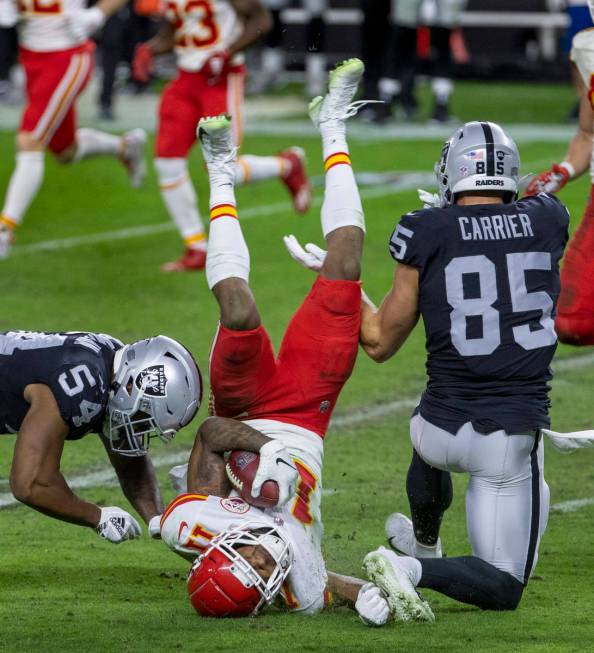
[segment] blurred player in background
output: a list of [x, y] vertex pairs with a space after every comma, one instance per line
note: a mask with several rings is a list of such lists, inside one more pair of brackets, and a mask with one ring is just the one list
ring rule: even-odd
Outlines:
[[17, 434], [10, 475], [10, 488], [18, 500], [43, 513], [60, 520], [96, 529], [99, 535], [114, 543], [140, 536], [140, 527], [132, 515], [116, 506], [102, 508], [75, 495], [60, 472], [60, 462], [66, 441], [78, 440], [89, 433], [99, 433], [125, 495], [146, 522], [163, 511], [162, 501], [152, 462], [147, 454], [150, 438], [157, 436], [168, 443], [177, 431], [191, 421], [199, 408], [202, 394], [202, 383], [200, 373], [190, 353], [179, 343], [162, 335], [126, 345], [109, 335], [81, 332], [55, 333], [13, 331], [0, 334], [0, 434]]
[[263, 0], [263, 4], [268, 10], [272, 18], [272, 28], [266, 35], [260, 52], [261, 62], [259, 71], [250, 78], [250, 93], [259, 94], [278, 85], [282, 74], [285, 69], [285, 53], [283, 47], [283, 24], [281, 18], [281, 11], [289, 4], [289, 0]]
[[[322, 136], [326, 186], [321, 215], [322, 230], [328, 244], [327, 258], [317, 266], [318, 278], [288, 326], [276, 358], [249, 284], [250, 258], [240, 225], [233, 188], [235, 152], [229, 121], [225, 116], [200, 120], [199, 134], [210, 182], [211, 225], [206, 270], [208, 284], [220, 305], [220, 323], [211, 352], [210, 370], [214, 415], [241, 420], [208, 421], [202, 426], [215, 431], [199, 433], [189, 464], [187, 488], [193, 495], [178, 497], [165, 513], [160, 530], [170, 547], [191, 554], [207, 548], [214, 536], [234, 522], [243, 525], [253, 519], [277, 528], [277, 551], [287, 549], [292, 541], [293, 567], [285, 597], [290, 608], [313, 614], [324, 607], [328, 579], [321, 550], [323, 530], [320, 510], [322, 486], [323, 442], [336, 401], [354, 366], [358, 348], [361, 293], [359, 279], [365, 225], [361, 203], [349, 157], [345, 120], [354, 113], [351, 104], [363, 73], [363, 62], [354, 58], [338, 66], [330, 76], [328, 95], [313, 99], [308, 112]], [[266, 466], [259, 479], [276, 478], [294, 462], [299, 475], [296, 498], [275, 514], [252, 509], [242, 501], [216, 499], [230, 494], [222, 453], [234, 448], [260, 452], [260, 465]], [[226, 552], [216, 544], [215, 549], [223, 555], [206, 575], [203, 599], [216, 615], [218, 593], [208, 589], [220, 579], [219, 569], [230, 563], [242, 570], [242, 560], [235, 558], [231, 544]], [[363, 582], [349, 579], [351, 603], [357, 600], [375, 605], [384, 624], [388, 617], [385, 603], [376, 588], [367, 595]], [[306, 261], [310, 255], [291, 237], [285, 240], [293, 256]], [[180, 508], [169, 526], [168, 516], [179, 504]], [[247, 553], [249, 569], [254, 570], [255, 562]], [[207, 551], [203, 564], [208, 565], [211, 551]], [[224, 533], [225, 538], [238, 536], [238, 532]], [[284, 570], [287, 575], [291, 561], [287, 558]], [[193, 502], [188, 513], [182, 503]], [[264, 564], [264, 574], [275, 573]]]
[[125, 0], [101, 0], [92, 8], [86, 10], [84, 0], [57, 0], [53, 3], [42, 0], [26, 0], [17, 7], [15, 0], [0, 0], [0, 24], [18, 24], [21, 63], [25, 71], [27, 101], [16, 141], [16, 166], [9, 183], [0, 217], [0, 259], [7, 256], [14, 239], [14, 232], [40, 188], [44, 173], [44, 150], [49, 149], [60, 163], [76, 162], [91, 156], [109, 155], [119, 160], [127, 169], [132, 185], [136, 187], [141, 184], [144, 174], [143, 154], [146, 135], [141, 129], [132, 130], [121, 137], [93, 129], [77, 129], [75, 102], [89, 81], [93, 66], [93, 45], [88, 37], [99, 29], [107, 18], [121, 7]]
[[[205, 267], [207, 235], [199, 214], [196, 194], [188, 173], [187, 156], [196, 139], [196, 127], [200, 118], [225, 113], [232, 116], [235, 144], [241, 143], [243, 127], [242, 116], [245, 71], [243, 51], [271, 28], [271, 17], [259, 0], [208, 0], [198, 3], [187, 0], [172, 0], [167, 4], [166, 19], [156, 37], [137, 48], [133, 66], [135, 77], [141, 81], [149, 78], [154, 55], [175, 50], [179, 74], [165, 89], [161, 99], [156, 140], [156, 166], [163, 200], [184, 241], [186, 249], [181, 259], [161, 267], [166, 271], [200, 270]], [[303, 213], [310, 207], [311, 193], [305, 170], [303, 152], [298, 148], [292, 148], [273, 156], [242, 155], [234, 165], [235, 175], [234, 182], [239, 184], [279, 177], [289, 190], [296, 210]]]
[[452, 73], [452, 58], [450, 44], [450, 37], [453, 29], [459, 25], [460, 16], [466, 5], [466, 0], [392, 0], [392, 22], [393, 28], [390, 47], [390, 74], [380, 81], [380, 98], [389, 104], [394, 101], [399, 103], [406, 119], [413, 119], [417, 117], [418, 105], [414, 90], [417, 67], [417, 31], [419, 26], [430, 26], [431, 46], [435, 53], [431, 66], [431, 85], [434, 101], [431, 119], [437, 122], [447, 122], [449, 118], [449, 100], [453, 90]]
[[564, 258], [561, 273], [561, 289], [555, 326], [559, 339], [563, 342], [576, 345], [594, 345], [594, 159], [593, 154], [594, 120], [593, 98], [594, 86], [594, 31], [589, 29], [578, 33], [573, 39], [571, 58], [577, 69], [580, 81], [580, 101], [578, 130], [570, 143], [564, 161], [553, 165], [550, 170], [541, 173], [531, 181], [526, 190], [526, 195], [534, 195], [541, 192], [557, 193], [570, 181], [579, 177], [589, 169], [592, 182], [589, 198], [581, 223], [572, 238]]
[[[471, 122], [458, 129], [444, 145], [437, 169], [440, 205], [403, 215], [390, 240], [390, 251], [397, 264], [392, 287], [378, 310], [367, 301], [362, 312], [361, 342], [367, 354], [380, 363], [397, 353], [422, 314], [426, 335], [428, 384], [409, 426], [414, 451], [406, 482], [412, 520], [397, 512], [388, 519], [386, 529], [391, 546], [404, 555], [400, 557], [383, 547], [365, 557], [368, 577], [402, 603], [405, 610], [417, 604], [416, 587], [429, 588], [483, 609], [503, 610], [516, 608], [537, 562], [539, 542], [548, 522], [549, 490], [544, 478], [544, 454], [541, 429], [549, 427], [550, 364], [558, 344], [553, 321], [560, 284], [558, 267], [568, 236], [569, 213], [555, 196], [545, 194], [517, 200], [520, 156], [512, 139], [495, 123]], [[443, 558], [438, 531], [444, 514], [452, 500], [451, 472], [467, 472], [466, 519], [473, 556]]]
[[306, 33], [305, 80], [305, 88], [307, 97], [317, 96], [323, 92], [327, 76], [326, 71], [327, 64], [326, 49], [326, 27], [323, 14], [328, 7], [328, 0], [303, 0], [303, 6], [309, 13]]
[[[113, 103], [118, 66], [124, 63], [131, 67], [132, 59], [136, 45], [149, 39], [155, 35], [158, 30], [162, 5], [160, 0], [136, 0], [130, 1], [107, 20], [100, 34], [99, 45], [102, 73], [98, 115], [99, 120], [114, 120]], [[131, 80], [129, 89], [138, 94], [146, 88], [146, 84]]]

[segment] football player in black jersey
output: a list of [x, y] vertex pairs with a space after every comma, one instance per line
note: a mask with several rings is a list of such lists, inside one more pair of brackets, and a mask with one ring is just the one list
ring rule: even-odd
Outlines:
[[[364, 564], [370, 578], [415, 619], [416, 587], [427, 587], [484, 609], [515, 609], [536, 563], [538, 546], [548, 518], [549, 492], [543, 476], [543, 450], [540, 429], [548, 427], [550, 364], [557, 345], [554, 322], [559, 285], [558, 264], [568, 237], [569, 213], [556, 197], [544, 193], [517, 201], [519, 154], [513, 141], [496, 123], [470, 122], [459, 128], [445, 144], [436, 170], [439, 186], [439, 206], [403, 215], [390, 240], [390, 251], [397, 264], [392, 288], [378, 309], [364, 301], [360, 342], [370, 357], [381, 363], [394, 355], [422, 316], [426, 334], [428, 385], [410, 422], [414, 452], [406, 483], [413, 521], [400, 514], [391, 515], [386, 524], [390, 543], [404, 558], [383, 547], [367, 555]], [[440, 522], [452, 498], [450, 471], [470, 474], [466, 499], [467, 525], [473, 556], [441, 558]]]
[[114, 543], [140, 536], [140, 526], [130, 514], [118, 507], [101, 507], [77, 497], [69, 487], [60, 471], [60, 462], [65, 440], [76, 440], [91, 432], [100, 434], [126, 497], [147, 523], [164, 509], [152, 464], [147, 454], [149, 439], [155, 435], [167, 442], [194, 417], [201, 401], [202, 387], [200, 373], [190, 353], [179, 343], [162, 335], [126, 345], [107, 335], [83, 332], [51, 333], [13, 331], [0, 333], [0, 433], [17, 433], [10, 477], [10, 488], [18, 500], [52, 517], [96, 529], [99, 535]]

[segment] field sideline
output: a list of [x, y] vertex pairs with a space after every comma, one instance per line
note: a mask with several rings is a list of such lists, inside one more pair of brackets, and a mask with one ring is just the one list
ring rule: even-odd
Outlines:
[[[313, 619], [273, 611], [255, 620], [221, 621], [198, 620], [185, 598], [184, 577], [186, 566], [161, 544], [146, 539], [113, 547], [88, 531], [54, 521], [21, 506], [0, 510], [0, 549], [4, 564], [0, 573], [0, 652], [61, 651], [371, 651], [583, 651], [592, 645], [587, 611], [594, 598], [589, 579], [594, 571], [591, 537], [594, 512], [594, 451], [562, 456], [547, 447], [547, 477], [556, 509], [551, 514], [536, 573], [516, 614], [485, 613], [457, 604], [429, 591], [425, 594], [438, 616], [435, 624], [366, 629], [346, 608], [326, 612]], [[44, 186], [21, 229], [15, 255], [0, 264], [0, 329], [93, 330], [110, 333], [127, 341], [162, 331], [188, 344], [204, 368], [216, 322], [216, 309], [201, 275], [162, 275], [157, 266], [179, 254], [179, 240], [169, 225], [151, 172], [145, 188], [136, 193], [128, 188], [123, 170], [109, 161], [96, 159], [65, 171], [48, 159]], [[383, 519], [394, 510], [408, 511], [403, 483], [411, 452], [407, 434], [410, 405], [424, 385], [424, 336], [420, 327], [394, 360], [380, 367], [360, 355], [353, 377], [345, 389], [326, 446], [324, 515], [328, 568], [358, 575], [364, 553], [384, 542]], [[283, 249], [281, 236], [293, 232], [302, 240], [321, 243], [317, 208], [302, 218], [292, 215], [283, 188], [269, 182], [237, 191], [239, 214], [246, 213], [245, 234], [252, 253], [252, 283], [267, 328], [278, 345], [286, 322], [314, 279], [294, 264]], [[417, 206], [415, 189], [386, 187], [362, 186], [368, 231], [363, 274], [366, 291], [378, 301], [389, 286], [393, 269], [386, 242], [399, 215]], [[590, 351], [559, 347], [560, 371], [553, 385], [553, 427], [560, 431], [592, 427], [591, 392], [594, 376]], [[350, 151], [357, 172], [408, 171], [429, 173], [442, 145], [439, 141], [354, 140]], [[107, 459], [95, 437], [66, 445], [63, 468], [68, 476], [90, 480], [80, 494], [101, 504], [128, 507], [117, 486], [103, 482]], [[442, 537], [447, 555], [468, 554], [463, 515], [464, 478], [455, 478], [455, 501], [444, 521]], [[544, 131], [542, 140], [520, 146], [526, 172], [534, 172], [564, 155], [564, 144], [548, 142]], [[588, 191], [588, 179], [571, 184], [561, 195], [572, 211], [574, 228], [579, 221]], [[246, 152], [267, 153], [293, 144], [289, 136], [250, 136], [242, 149]], [[194, 436], [189, 427], [168, 447], [157, 443], [153, 453], [158, 458], [182, 459]], [[0, 507], [7, 496], [12, 437], [0, 437]], [[307, 150], [312, 175], [322, 175], [319, 141], [307, 135], [298, 142]], [[194, 151], [191, 165], [204, 215], [208, 204], [200, 156]], [[11, 155], [0, 159], [0, 192], [4, 190], [12, 166]], [[174, 496], [166, 478], [169, 461], [158, 469], [166, 501]], [[0, 131], [1, 151], [11, 152], [11, 134]], [[207, 414], [205, 405], [194, 425]]]

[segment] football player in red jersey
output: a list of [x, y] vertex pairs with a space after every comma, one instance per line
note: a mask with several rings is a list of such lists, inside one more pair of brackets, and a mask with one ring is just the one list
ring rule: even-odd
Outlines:
[[542, 172], [531, 181], [525, 194], [532, 195], [540, 192], [557, 193], [570, 181], [582, 175], [589, 169], [593, 184], [582, 220], [566, 251], [561, 271], [561, 291], [558, 301], [555, 327], [560, 341], [576, 345], [594, 345], [594, 261], [592, 254], [594, 247], [594, 160], [592, 148], [594, 133], [593, 85], [594, 65], [594, 32], [589, 29], [579, 32], [573, 39], [570, 57], [580, 73], [578, 77], [584, 82], [580, 84], [580, 96], [579, 123], [577, 131], [570, 143], [565, 159], [559, 164], [553, 164], [550, 170]]
[[[262, 322], [249, 283], [250, 258], [240, 225], [234, 194], [235, 150], [228, 116], [200, 120], [199, 137], [209, 173], [211, 222], [206, 269], [207, 281], [220, 306], [220, 323], [211, 352], [210, 373], [214, 414], [224, 420], [205, 425], [217, 433], [200, 432], [188, 468], [187, 490], [192, 494], [179, 496], [164, 513], [159, 531], [170, 546], [181, 553], [205, 552], [192, 574], [190, 588], [194, 604], [202, 614], [245, 615], [272, 601], [286, 575], [285, 599], [291, 609], [313, 614], [324, 608], [327, 585], [352, 602], [371, 624], [382, 625], [390, 616], [385, 601], [377, 589], [357, 580], [340, 577], [328, 578], [321, 550], [323, 530], [320, 511], [322, 484], [323, 441], [338, 395], [351, 374], [358, 350], [361, 294], [359, 278], [365, 225], [360, 199], [349, 157], [345, 120], [356, 111], [351, 104], [364, 69], [362, 61], [353, 58], [337, 67], [330, 77], [328, 95], [312, 100], [309, 114], [322, 136], [326, 174], [325, 197], [321, 212], [321, 223], [329, 251], [319, 270], [319, 276], [287, 328], [277, 358]], [[236, 497], [230, 505], [222, 455], [229, 448], [260, 452], [260, 464], [267, 467], [256, 479], [274, 478], [288, 466], [281, 461], [292, 460], [299, 475], [294, 497], [273, 513], [253, 508]], [[240, 586], [242, 577], [253, 588], [262, 584], [252, 572], [257, 565], [266, 579], [260, 593], [253, 591], [251, 603]], [[237, 558], [238, 547], [260, 547], [271, 557], [253, 561], [254, 548]], [[209, 589], [217, 585], [231, 599], [223, 605]], [[230, 565], [238, 570], [235, 579], [229, 578]], [[252, 493], [258, 492], [258, 482], [252, 484]]]
[[75, 162], [91, 156], [110, 155], [118, 159], [127, 169], [133, 187], [140, 185], [144, 176], [143, 154], [146, 135], [143, 130], [135, 129], [120, 137], [93, 129], [77, 129], [75, 103], [89, 81], [93, 65], [92, 54], [94, 47], [88, 37], [102, 26], [103, 22], [124, 4], [126, 0], [101, 0], [89, 10], [83, 0], [22, 0], [18, 6], [14, 0], [0, 0], [0, 25], [19, 24], [20, 61], [25, 71], [27, 101], [16, 140], [17, 150], [15, 168], [7, 188], [4, 205], [0, 214], [0, 258], [7, 257], [14, 239], [14, 232], [40, 188], [44, 173], [44, 150], [49, 149], [60, 163]]
[[[156, 142], [156, 165], [163, 200], [185, 243], [185, 252], [179, 260], [162, 266], [165, 271], [197, 270], [205, 267], [207, 237], [198, 209], [196, 194], [188, 174], [187, 157], [196, 139], [196, 127], [200, 118], [225, 114], [233, 116], [233, 137], [236, 145], [240, 144], [242, 136], [242, 111], [245, 71], [243, 51], [271, 28], [271, 17], [259, 0], [167, 0], [165, 14], [166, 20], [157, 36], [137, 48], [133, 64], [133, 75], [140, 81], [148, 81], [154, 55], [175, 50], [179, 75], [166, 87], [161, 99]], [[234, 183], [244, 183], [277, 177], [284, 183], [292, 196], [295, 209], [300, 213], [308, 210], [311, 200], [311, 193], [305, 170], [303, 152], [298, 148], [291, 148], [273, 156], [244, 155], [234, 162]]]

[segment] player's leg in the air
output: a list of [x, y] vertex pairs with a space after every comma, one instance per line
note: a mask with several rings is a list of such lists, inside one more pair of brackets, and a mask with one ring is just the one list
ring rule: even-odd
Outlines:
[[92, 53], [83, 49], [75, 52], [67, 51], [48, 53], [22, 52], [21, 59], [27, 76], [27, 103], [16, 139], [16, 165], [8, 185], [0, 218], [0, 258], [7, 256], [14, 239], [14, 231], [21, 223], [28, 208], [40, 189], [44, 174], [44, 150], [49, 149], [60, 163], [68, 163], [99, 155], [110, 155], [120, 160], [126, 167], [133, 187], [140, 185], [144, 176], [144, 145], [147, 137], [143, 130], [133, 130], [120, 137], [93, 129], [76, 128], [75, 101], [87, 84], [92, 71]]
[[561, 269], [561, 290], [558, 301], [555, 328], [560, 341], [569, 344], [582, 346], [587, 345], [594, 345], [594, 285], [591, 281], [594, 277], [594, 261], [592, 254], [594, 247], [594, 185], [590, 195], [581, 223], [573, 236], [565, 253]]
[[244, 412], [254, 401], [261, 387], [274, 373], [276, 362], [269, 337], [261, 322], [255, 299], [249, 286], [250, 257], [240, 224], [234, 192], [236, 152], [229, 116], [201, 119], [198, 131], [202, 150], [208, 171], [210, 186], [210, 228], [206, 269], [207, 282], [220, 307], [220, 323], [211, 352], [210, 377], [215, 404], [214, 408], [217, 415], [232, 417]]

